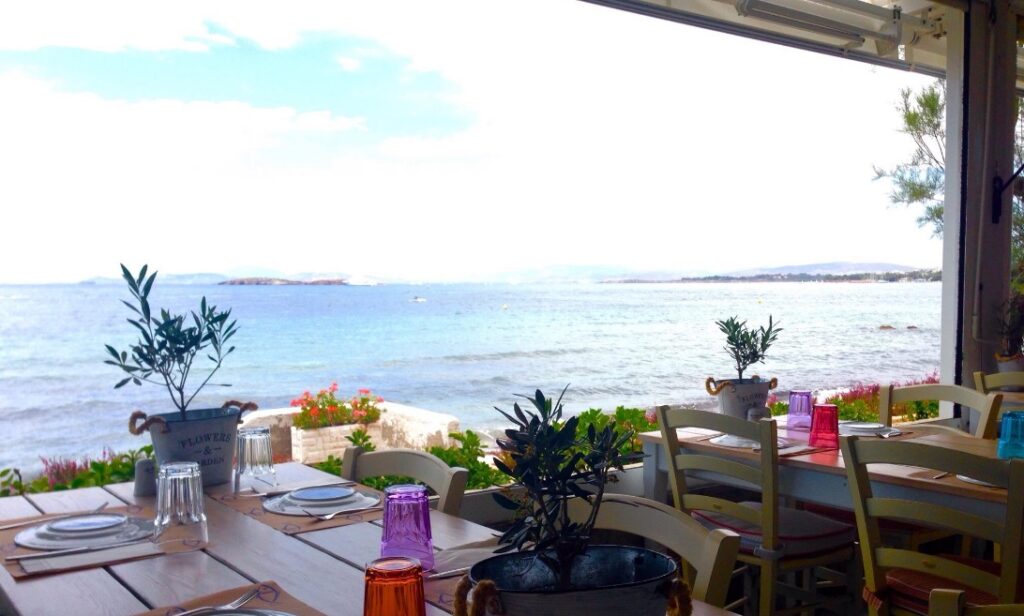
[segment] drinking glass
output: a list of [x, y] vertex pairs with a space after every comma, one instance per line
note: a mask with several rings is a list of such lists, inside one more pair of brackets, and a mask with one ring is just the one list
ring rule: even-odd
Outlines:
[[1024, 458], [1024, 411], [1008, 411], [1002, 415], [1000, 435], [997, 451], [997, 455], [999, 459]]
[[258, 478], [263, 481], [272, 485], [277, 484], [271, 446], [271, 436], [269, 427], [250, 427], [238, 429], [237, 437], [235, 476], [235, 489], [238, 490], [242, 477]]
[[812, 398], [811, 391], [805, 390], [794, 390], [790, 392], [788, 416], [786, 425], [787, 429], [809, 430], [812, 422]]
[[197, 542], [204, 543], [208, 542], [207, 519], [204, 509], [204, 498], [200, 465], [196, 462], [170, 462], [160, 466], [157, 481], [157, 503], [154, 539], [159, 538], [170, 530], [173, 539], [181, 539], [184, 543]]
[[422, 567], [418, 561], [412, 558], [400, 557], [384, 557], [367, 564], [365, 574], [365, 587], [363, 616], [425, 616], [425, 602], [422, 571]]
[[839, 431], [838, 426], [838, 410], [835, 404], [814, 404], [809, 439], [809, 445], [815, 447], [823, 447], [838, 448]]
[[434, 568], [434, 555], [430, 522], [428, 495], [425, 487], [418, 485], [395, 485], [386, 487], [383, 518], [383, 532], [381, 546], [381, 557], [402, 556], [417, 559], [424, 569], [428, 570]]

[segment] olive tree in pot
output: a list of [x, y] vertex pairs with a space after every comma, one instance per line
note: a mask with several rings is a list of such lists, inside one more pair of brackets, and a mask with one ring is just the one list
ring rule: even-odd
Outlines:
[[[611, 471], [642, 459], [641, 453], [622, 453], [621, 448], [633, 435], [631, 431], [620, 431], [613, 422], [600, 431], [591, 426], [585, 434], [577, 438], [577, 416], [562, 422], [562, 395], [554, 402], [538, 390], [530, 400], [535, 410], [524, 410], [516, 403], [511, 414], [498, 410], [515, 425], [496, 441], [502, 453], [494, 464], [525, 492], [526, 503], [520, 503], [500, 494], [494, 494], [500, 505], [520, 511], [520, 516], [499, 540], [504, 544], [497, 555], [477, 563], [460, 584], [455, 605], [455, 616], [467, 616], [466, 597], [472, 585], [473, 614], [482, 614], [484, 606], [491, 605], [490, 613], [512, 616], [541, 616], [583, 613], [594, 616], [629, 614], [635, 616], [664, 616], [671, 602], [671, 614], [688, 613], [690, 605], [687, 588], [680, 580], [675, 562], [664, 554], [636, 547], [591, 545], [591, 537]], [[589, 517], [582, 521], [569, 517], [568, 501], [575, 498], [587, 500], [591, 508]]]
[[[220, 311], [203, 297], [197, 313], [175, 315], [162, 308], [157, 315], [150, 304], [149, 297], [157, 272], [147, 275], [148, 266], [144, 265], [136, 276], [122, 264], [120, 268], [135, 302], [122, 301], [133, 313], [128, 322], [139, 337], [126, 351], [118, 351], [109, 344], [105, 347], [110, 357], [105, 363], [119, 368], [126, 376], [116, 383], [115, 389], [130, 383], [138, 385], [149, 383], [166, 389], [178, 411], [148, 416], [141, 411], [135, 411], [129, 421], [129, 430], [136, 435], [148, 430], [152, 439], [157, 464], [173, 461], [196, 461], [201, 465], [204, 486], [230, 482], [238, 421], [243, 411], [255, 408], [255, 404], [230, 401], [221, 408], [189, 409], [190, 404], [220, 368], [224, 359], [236, 349], [225, 345], [237, 331], [236, 322], [230, 319], [231, 310]], [[204, 375], [195, 373], [201, 353], [209, 362]], [[203, 379], [193, 389], [189, 389], [190, 376]]]
[[767, 352], [783, 329], [777, 327], [770, 314], [768, 324], [755, 329], [748, 327], [746, 321], [741, 321], [735, 316], [715, 322], [719, 329], [726, 337], [725, 349], [733, 360], [738, 373], [738, 379], [716, 379], [708, 376], [705, 384], [708, 394], [718, 397], [720, 412], [727, 415], [744, 419], [756, 420], [771, 415], [765, 407], [769, 391], [777, 386], [776, 378], [765, 381], [756, 375], [744, 379], [744, 372], [752, 365], [763, 362], [767, 356]]

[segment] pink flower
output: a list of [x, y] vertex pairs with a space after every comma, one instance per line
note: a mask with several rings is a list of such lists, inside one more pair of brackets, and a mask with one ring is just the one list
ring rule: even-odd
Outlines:
[[360, 395], [369, 395], [371, 392], [371, 390], [366, 388], [362, 388], [358, 390], [358, 391]]
[[353, 412], [353, 417], [358, 420], [364, 418], [366, 415], [366, 411], [361, 409], [354, 409]]
[[338, 388], [338, 386], [337, 382], [332, 382], [328, 390], [332, 393], [336, 392]]

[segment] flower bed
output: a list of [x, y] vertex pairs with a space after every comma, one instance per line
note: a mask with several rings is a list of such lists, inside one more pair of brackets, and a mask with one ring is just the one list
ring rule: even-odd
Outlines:
[[[880, 384], [869, 385], [859, 384], [851, 388], [827, 397], [823, 402], [837, 405], [840, 420], [875, 422], [879, 419]], [[894, 423], [919, 420], [937, 417], [939, 410], [938, 401], [914, 401], [893, 406]], [[779, 400], [772, 393], [767, 402], [773, 416], [788, 414], [788, 401]], [[939, 383], [939, 377], [936, 372], [922, 379], [893, 384], [900, 387], [914, 385]]]
[[357, 430], [364, 430], [373, 438], [381, 440], [381, 429], [379, 423], [382, 411], [378, 404], [384, 402], [382, 397], [373, 395], [369, 389], [359, 389], [357, 395], [348, 400], [340, 400], [336, 395], [338, 384], [333, 382], [327, 389], [321, 389], [315, 396], [308, 390], [290, 404], [301, 410], [293, 415], [291, 433], [292, 455], [295, 460], [304, 463], [324, 462], [332, 453], [336, 453], [351, 445], [350, 438]]

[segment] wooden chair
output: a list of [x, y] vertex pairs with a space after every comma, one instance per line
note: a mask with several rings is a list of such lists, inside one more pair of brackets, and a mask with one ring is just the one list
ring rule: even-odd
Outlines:
[[[994, 391], [998, 391], [1008, 387], [1020, 388], [1024, 387], [1024, 372], [1016, 371], [987, 374], [980, 371], [974, 372], [975, 389], [982, 393], [988, 393]], [[1019, 391], [1017, 389], [1008, 391]]]
[[[760, 571], [758, 606], [760, 614], [777, 614], [807, 610], [830, 602], [817, 592], [816, 568], [839, 563], [849, 570], [857, 565], [852, 545], [855, 535], [854, 527], [809, 512], [781, 507], [778, 494], [778, 451], [776, 422], [768, 419], [754, 422], [700, 410], [660, 407], [658, 414], [669, 465], [669, 477], [676, 506], [710, 528], [728, 528], [742, 537], [738, 560]], [[761, 444], [760, 452], [750, 453], [749, 463], [683, 450], [675, 430], [686, 427], [704, 428], [753, 440]], [[761, 502], [734, 502], [725, 498], [695, 493], [689, 490], [687, 472], [710, 473], [762, 492]], [[805, 573], [804, 588], [798, 588], [780, 584], [777, 579], [782, 573]], [[803, 603], [800, 607], [775, 610], [775, 599], [779, 591]], [[748, 576], [746, 588], [748, 613], [752, 613], [753, 593]]]
[[343, 478], [353, 481], [359, 481], [364, 478], [385, 475], [396, 475], [409, 476], [429, 486], [439, 497], [437, 509], [445, 513], [457, 516], [459, 515], [468, 477], [468, 470], [460, 467], [450, 467], [442, 460], [426, 452], [408, 449], [392, 449], [370, 452], [364, 452], [360, 447], [345, 448], [341, 472]]
[[[616, 494], [606, 494], [599, 509], [595, 528], [631, 533], [658, 543], [678, 554], [695, 574], [688, 580], [693, 598], [718, 607], [724, 607], [732, 573], [740, 546], [740, 538], [736, 533], [723, 529], [709, 530], [689, 516], [671, 507], [645, 498]], [[569, 503], [569, 515], [574, 520], [584, 520], [591, 514], [591, 507], [581, 499], [572, 499]]]
[[928, 616], [1021, 616], [1024, 612], [1024, 604], [1005, 604], [980, 607], [968, 607], [966, 603], [966, 594], [963, 590], [943, 589], [935, 589], [930, 592]]
[[[892, 426], [892, 410], [894, 405], [915, 401], [948, 401], [979, 411], [979, 420], [972, 430], [972, 435], [979, 438], [994, 439], [997, 435], [997, 423], [999, 411], [1002, 401], [1002, 393], [983, 393], [962, 386], [946, 384], [928, 384], [899, 387], [892, 385], [880, 387], [880, 399], [879, 404], [880, 422], [887, 426]], [[930, 422], [919, 422], [926, 425]]]
[[[948, 448], [912, 442], [842, 437], [841, 448], [854, 504], [865, 574], [866, 593], [871, 614], [928, 614], [929, 593], [934, 589], [954, 587], [967, 591], [967, 601], [973, 605], [1015, 602], [1018, 598], [1022, 533], [1024, 525], [1024, 460], [1000, 460]], [[942, 505], [888, 497], [874, 497], [869, 479], [869, 464], [895, 464], [916, 466], [953, 474], [960, 473], [1007, 489], [1006, 515], [1002, 521], [983, 518], [953, 506], [955, 501]], [[886, 545], [879, 527], [879, 519], [898, 519], [984, 539], [1005, 546], [1000, 563], [961, 556], [936, 556]]]

